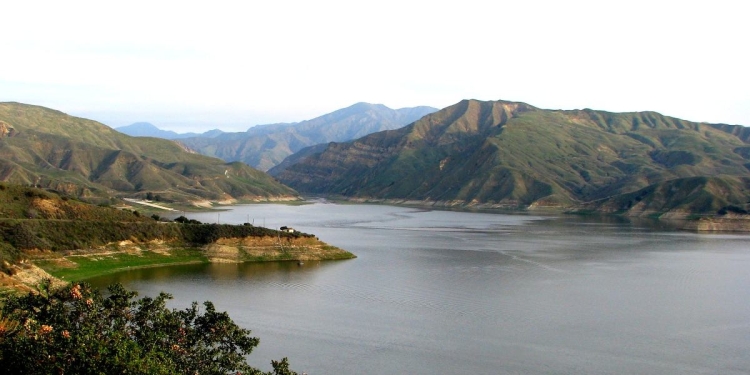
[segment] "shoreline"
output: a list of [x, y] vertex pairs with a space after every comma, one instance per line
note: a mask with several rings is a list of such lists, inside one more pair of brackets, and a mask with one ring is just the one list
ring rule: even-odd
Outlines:
[[385, 199], [336, 196], [303, 195], [300, 200], [293, 201], [253, 202], [240, 202], [230, 205], [196, 210], [191, 212], [209, 212], [237, 205], [270, 204], [293, 205], [293, 206], [328, 202], [338, 204], [385, 205], [418, 209], [463, 212], [492, 213], [497, 214], [520, 215], [563, 216], [569, 215], [580, 216], [615, 217], [630, 220], [655, 220], [669, 225], [678, 230], [702, 234], [723, 233], [750, 233], [750, 215], [742, 215], [730, 214], [722, 216], [708, 214], [670, 213], [647, 212], [636, 215], [621, 214], [607, 211], [579, 210], [556, 206], [537, 206], [521, 207], [513, 205], [480, 204], [468, 205], [464, 202], [460, 204], [455, 201], [427, 201], [396, 199]]
[[265, 237], [221, 238], [213, 243], [199, 247], [156, 241], [141, 243], [125, 241], [94, 249], [78, 250], [59, 253], [46, 250], [34, 250], [26, 252], [26, 259], [13, 267], [12, 275], [4, 275], [0, 281], [0, 295], [7, 293], [34, 291], [36, 286], [48, 277], [57, 286], [62, 286], [72, 282], [84, 281], [93, 278], [131, 270], [195, 264], [220, 263], [249, 263], [323, 261], [343, 260], [357, 258], [352, 253], [313, 238], [286, 239], [281, 241], [276, 237], [264, 236]]
[[710, 214], [669, 213], [647, 212], [637, 215], [620, 214], [614, 212], [590, 210], [577, 210], [554, 206], [543, 206], [523, 207], [508, 205], [480, 204], [471, 205], [461, 204], [451, 201], [425, 201], [394, 199], [363, 198], [336, 196], [329, 197], [321, 196], [310, 196], [305, 199], [321, 199], [340, 204], [358, 204], [387, 205], [419, 209], [468, 212], [493, 213], [511, 215], [538, 215], [563, 216], [567, 215], [623, 218], [629, 220], [654, 220], [672, 225], [675, 229], [702, 234], [721, 233], [750, 233], [750, 215], [744, 215], [730, 214], [722, 216]]

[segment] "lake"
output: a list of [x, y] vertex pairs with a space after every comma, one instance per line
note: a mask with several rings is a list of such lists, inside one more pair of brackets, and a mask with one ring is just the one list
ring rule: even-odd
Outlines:
[[749, 374], [750, 366], [750, 235], [681, 233], [660, 222], [563, 216], [547, 216], [437, 211], [379, 205], [317, 203], [298, 206], [266, 204], [236, 206], [228, 211], [187, 214], [203, 222], [239, 223], [248, 222], [273, 228], [288, 225], [356, 254], [358, 259], [328, 262], [195, 265], [136, 270], [91, 280], [96, 286], [118, 281], [148, 296], [165, 290], [175, 296], [171, 306], [185, 309], [192, 302], [209, 300], [261, 340], [248, 361], [267, 371], [271, 359], [289, 357], [293, 370], [313, 374]]

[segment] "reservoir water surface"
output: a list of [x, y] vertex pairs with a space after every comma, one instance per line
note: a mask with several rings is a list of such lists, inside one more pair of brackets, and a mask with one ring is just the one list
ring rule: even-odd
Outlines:
[[175, 295], [171, 306], [184, 309], [192, 302], [209, 300], [260, 339], [260, 345], [248, 358], [253, 365], [269, 371], [269, 360], [289, 357], [293, 370], [313, 374], [750, 374], [750, 235], [700, 234], [677, 231], [657, 222], [563, 216], [545, 216], [437, 211], [399, 207], [318, 202], [300, 206], [263, 204], [236, 206], [230, 210], [186, 215], [203, 222], [239, 223], [248, 222], [269, 227], [291, 226], [356, 254], [358, 259], [328, 262], [249, 264], [210, 264], [135, 270], [92, 280], [96, 286], [118, 281], [146, 296], [165, 291]]

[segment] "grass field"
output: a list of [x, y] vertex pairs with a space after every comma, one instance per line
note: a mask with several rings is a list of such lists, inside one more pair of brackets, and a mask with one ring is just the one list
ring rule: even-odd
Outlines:
[[36, 265], [54, 276], [67, 281], [84, 279], [96, 276], [118, 272], [128, 269], [192, 263], [207, 263], [208, 259], [201, 250], [194, 248], [180, 248], [169, 250], [168, 255], [162, 252], [144, 251], [137, 253], [114, 253], [68, 257], [35, 261]]

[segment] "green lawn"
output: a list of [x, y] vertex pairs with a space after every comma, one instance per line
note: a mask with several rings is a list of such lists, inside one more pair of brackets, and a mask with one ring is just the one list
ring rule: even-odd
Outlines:
[[137, 268], [177, 264], [198, 263], [207, 263], [208, 260], [200, 249], [174, 249], [169, 251], [170, 256], [148, 250], [137, 254], [120, 253], [84, 256], [72, 256], [65, 258], [77, 264], [77, 267], [62, 267], [55, 260], [40, 260], [35, 263], [53, 276], [69, 281], [74, 280], [80, 280], [105, 274], [113, 273], [131, 268]]

